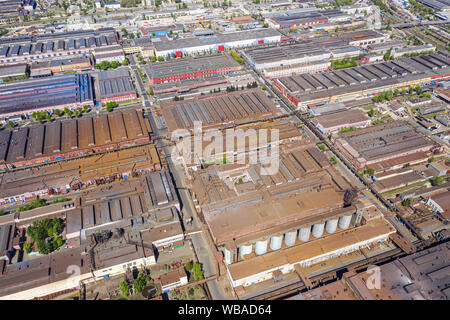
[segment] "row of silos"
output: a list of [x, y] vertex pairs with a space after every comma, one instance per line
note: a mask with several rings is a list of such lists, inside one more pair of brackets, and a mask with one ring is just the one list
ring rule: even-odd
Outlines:
[[[335, 233], [338, 227], [343, 230], [348, 229], [351, 221], [351, 215], [343, 216], [337, 218], [328, 220], [323, 223], [317, 223], [310, 226], [303, 227], [297, 230], [288, 231], [284, 234], [277, 234], [269, 238], [264, 238], [255, 242], [255, 251], [256, 255], [261, 255], [267, 253], [267, 247], [269, 246], [271, 250], [278, 250], [282, 247], [283, 238], [286, 246], [289, 247], [294, 246], [298, 235], [298, 239], [303, 242], [308, 242], [311, 234], [315, 238], [319, 238], [323, 236], [324, 229], [329, 234]], [[252, 253], [253, 249], [253, 243], [247, 243], [239, 247], [240, 257], [243, 259], [245, 255]], [[225, 249], [224, 253], [225, 257], [225, 262], [231, 261], [231, 252]]]

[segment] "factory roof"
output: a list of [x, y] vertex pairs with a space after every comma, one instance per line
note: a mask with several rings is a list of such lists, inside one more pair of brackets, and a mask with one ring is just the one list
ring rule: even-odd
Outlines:
[[155, 227], [148, 231], [142, 233], [142, 241], [149, 243], [153, 243], [169, 238], [180, 235], [183, 235], [183, 230], [179, 221], [175, 221], [170, 223]]
[[284, 60], [292, 60], [301, 58], [305, 57], [323, 55], [330, 55], [329, 50], [324, 49], [316, 46], [305, 45], [301, 44], [291, 44], [293, 45], [277, 46], [260, 49], [257, 48], [248, 50], [244, 53], [256, 64], [260, 64]]
[[51, 107], [74, 104], [92, 104], [93, 99], [93, 95], [90, 76], [86, 74], [67, 74], [37, 79], [5, 83], [0, 85], [0, 114], [4, 114], [26, 112], [31, 112], [36, 109], [47, 107]]
[[100, 94], [101, 98], [109, 98], [124, 95], [131, 94], [135, 94], [136, 92], [133, 85], [127, 68], [113, 69], [115, 70], [102, 71], [98, 73], [98, 77], [100, 90]]
[[42, 34], [35, 36], [28, 36], [13, 38], [6, 38], [0, 39], [0, 59], [9, 57], [20, 56], [27, 54], [41, 54], [49, 56], [56, 56], [58, 52], [69, 50], [74, 50], [84, 48], [93, 48], [111, 45], [116, 45], [118, 42], [114, 29], [109, 28], [95, 30], [63, 32], [59, 33], [46, 34]]
[[172, 25], [157, 26], [147, 27], [143, 27], [141, 30], [145, 31], [146, 34], [149, 34], [163, 32], [167, 32], [171, 30], [174, 31], [185, 29], [183, 24], [174, 24]]
[[25, 63], [20, 64], [8, 65], [0, 66], [0, 76], [1, 78], [12, 77], [20, 76], [21, 75], [25, 75], [25, 74], [27, 70], [27, 66], [28, 65]]
[[450, 67], [450, 60], [447, 55], [440, 53], [433, 53], [420, 60], [409, 58], [401, 58], [391, 62], [385, 62], [326, 72], [314, 75], [316, 82], [311, 82], [308, 77], [310, 75], [299, 75], [280, 78], [275, 80], [300, 102], [306, 103], [322, 99], [326, 100], [331, 97], [348, 95], [357, 92], [384, 87], [396, 84], [430, 77], [436, 75], [449, 73]]
[[383, 218], [370, 220], [368, 223], [359, 227], [332, 234], [320, 239], [284, 249], [270, 252], [260, 256], [232, 264], [227, 266], [233, 280], [237, 280], [246, 278], [258, 273], [266, 272], [272, 269], [279, 269], [283, 266], [289, 264], [294, 264], [326, 254], [328, 254], [351, 245], [395, 232], [395, 230], [390, 223]]
[[431, 196], [431, 199], [435, 202], [446, 212], [450, 211], [450, 191], [446, 191], [448, 192], [443, 192], [436, 195]]
[[324, 128], [328, 128], [345, 125], [349, 125], [361, 122], [370, 120], [366, 115], [364, 111], [357, 109], [353, 109], [351, 110], [347, 110], [327, 115], [323, 115], [315, 117], [312, 121], [315, 125], [320, 125]]
[[363, 157], [367, 160], [372, 160], [416, 150], [421, 148], [434, 146], [434, 143], [428, 140], [422, 135], [415, 131], [416, 130], [405, 123], [398, 121], [381, 124], [366, 128], [358, 129], [340, 134], [339, 137], [344, 140], [355, 150], [359, 157]]
[[[271, 230], [279, 225], [288, 223], [306, 224], [311, 223], [311, 219], [321, 219], [324, 215], [337, 214], [343, 203], [342, 191], [348, 189], [351, 185], [333, 168], [329, 167], [328, 161], [314, 151], [311, 144], [295, 143], [282, 150], [279, 161], [279, 170], [276, 174], [268, 175], [263, 168], [258, 165], [237, 166], [233, 164], [215, 166], [196, 172], [193, 180], [192, 187], [215, 241], [219, 243], [231, 238], [238, 239], [251, 234], [260, 233]], [[242, 184], [242, 188], [237, 184], [227, 181], [240, 176], [245, 177], [246, 182]]]
[[55, 67], [60, 67], [70, 65], [82, 64], [86, 63], [90, 65], [91, 65], [91, 61], [89, 57], [87, 56], [80, 56], [78, 57], [73, 57], [60, 59], [56, 59], [47, 61], [36, 61], [31, 64], [31, 71], [33, 71], [41, 69], [45, 69]]
[[243, 123], [250, 121], [272, 117], [280, 113], [262, 90], [258, 89], [251, 90], [239, 91], [223, 94], [218, 94], [196, 98], [192, 100], [186, 100], [161, 106], [162, 112], [169, 131], [184, 128], [189, 129], [193, 129], [195, 120], [203, 123], [203, 127], [219, 127], [234, 123]]
[[216, 55], [202, 57], [186, 58], [149, 64], [144, 67], [146, 72], [150, 79], [182, 75], [186, 75], [186, 77], [190, 77], [193, 73], [205, 71], [219, 70], [225, 68], [240, 68], [239, 64], [227, 54], [220, 54]]
[[448, 242], [401, 258], [395, 261], [382, 265], [380, 270], [382, 283], [381, 288], [371, 288], [365, 285], [371, 274], [362, 272], [350, 278], [360, 278], [362, 285], [364, 291], [368, 290], [375, 299], [386, 300], [394, 299], [409, 300], [448, 300], [450, 297], [450, 292], [445, 284], [448, 280], [449, 269], [448, 258], [450, 246]]
[[207, 45], [222, 44], [233, 42], [240, 41], [270, 37], [278, 37], [282, 35], [279, 32], [273, 29], [267, 28], [262, 29], [257, 29], [245, 31], [241, 31], [228, 33], [220, 33], [214, 34], [210, 36], [198, 36], [170, 41], [158, 42], [154, 44], [157, 51], [161, 51], [172, 50], [194, 47], [199, 47]]
[[77, 119], [72, 119], [64, 121], [55, 121], [45, 125], [41, 125], [33, 127], [21, 128], [14, 130], [9, 134], [10, 130], [5, 130], [1, 133], [4, 138], [6, 143], [0, 145], [0, 162], [14, 163], [16, 161], [33, 159], [42, 156], [49, 156], [55, 153], [62, 153], [92, 148], [92, 147], [132, 140], [146, 137], [151, 130], [148, 120], [143, 118], [142, 112], [134, 109], [127, 110], [89, 117]]

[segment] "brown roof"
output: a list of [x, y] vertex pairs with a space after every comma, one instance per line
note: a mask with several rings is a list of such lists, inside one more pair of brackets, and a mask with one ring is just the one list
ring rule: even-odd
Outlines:
[[394, 233], [395, 231], [391, 224], [383, 218], [369, 221], [367, 224], [322, 238], [292, 247], [271, 252], [264, 255], [258, 256], [252, 259], [242, 261], [228, 266], [229, 272], [234, 280], [242, 279], [247, 277], [273, 268], [277, 268], [289, 263], [292, 264], [324, 254], [362, 241], [370, 239], [383, 234]]

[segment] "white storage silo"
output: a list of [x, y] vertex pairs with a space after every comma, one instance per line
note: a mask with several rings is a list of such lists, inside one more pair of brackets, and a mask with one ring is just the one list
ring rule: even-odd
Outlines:
[[239, 249], [240, 253], [240, 257], [243, 258], [244, 258], [244, 256], [251, 253], [252, 251], [253, 245], [250, 243], [246, 244], [245, 244], [241, 246], [240, 247]]
[[298, 237], [300, 241], [307, 242], [309, 239], [310, 238], [311, 226], [306, 226], [308, 227], [303, 227], [299, 229], [299, 233]]
[[348, 229], [350, 224], [351, 218], [353, 216], [349, 215], [347, 216], [341, 216], [339, 219], [338, 225], [340, 229], [344, 230]]
[[276, 235], [271, 237], [270, 244], [270, 249], [273, 250], [278, 250], [280, 249], [282, 245], [283, 236], [281, 233], [280, 235]]
[[224, 261], [226, 265], [227, 263], [227, 265], [231, 264], [231, 251], [226, 249], [225, 247], [224, 250]]
[[331, 219], [326, 221], [326, 225], [325, 228], [327, 233], [332, 234], [336, 232], [336, 230], [338, 222], [339, 219], [337, 218], [333, 219]]
[[297, 233], [297, 231], [295, 230], [293, 231], [292, 231], [285, 233], [285, 239], [284, 239], [286, 246], [288, 246], [289, 247], [294, 245], [296, 241]]
[[256, 241], [255, 248], [255, 252], [257, 255], [261, 255], [266, 253], [267, 252], [267, 248], [269, 240], [270, 239], [267, 238], [263, 239]]
[[323, 223], [316, 223], [318, 224], [314, 224], [312, 228], [312, 235], [316, 238], [320, 238], [323, 234], [325, 224]]

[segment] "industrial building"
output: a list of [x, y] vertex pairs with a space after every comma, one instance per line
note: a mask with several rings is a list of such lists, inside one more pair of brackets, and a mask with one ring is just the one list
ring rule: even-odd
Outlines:
[[353, 109], [351, 110], [347, 110], [331, 114], [318, 116], [313, 118], [311, 122], [322, 134], [327, 135], [330, 133], [334, 133], [340, 130], [345, 128], [356, 127], [365, 127], [370, 124], [370, 117], [366, 116], [365, 112], [359, 109]]
[[367, 98], [385, 91], [406, 88], [427, 83], [446, 80], [450, 75], [450, 58], [444, 51], [431, 54], [410, 58], [402, 58], [392, 61], [349, 68], [309, 75], [301, 75], [279, 78], [273, 80], [275, 87], [296, 106], [304, 108], [308, 105], [348, 101]]
[[269, 118], [280, 114], [280, 111], [276, 109], [274, 105], [260, 89], [253, 89], [251, 90], [239, 91], [208, 96], [201, 96], [194, 99], [171, 103], [161, 106], [163, 116], [167, 125], [169, 132], [173, 132], [178, 129], [194, 129], [195, 121], [201, 122], [204, 130], [208, 128], [216, 128], [228, 126], [234, 124], [244, 123], [248, 121], [255, 121]]
[[318, 9], [314, 8], [308, 8], [306, 9], [300, 9], [281, 12], [277, 12], [270, 14], [266, 14], [270, 26], [279, 29], [283, 29], [301, 27], [324, 24], [324, 23], [331, 22], [345, 21], [352, 20], [353, 16], [347, 14], [337, 9], [323, 10]]
[[281, 41], [281, 35], [278, 31], [268, 28], [262, 28], [264, 29], [259, 29], [226, 33], [205, 32], [189, 38], [177, 39], [171, 41], [155, 42], [154, 44], [156, 56], [171, 56], [175, 57], [187, 54], [195, 54], [212, 51], [225, 51], [225, 48], [240, 48], [260, 45], [270, 43], [277, 43]]
[[294, 44], [295, 45], [291, 45], [272, 47], [261, 49], [254, 49], [248, 50], [244, 53], [248, 59], [254, 66], [257, 70], [263, 70], [264, 74], [269, 78], [283, 76], [300, 73], [315, 73], [328, 70], [331, 66], [330, 62], [328, 61], [331, 57], [331, 51], [317, 47]]
[[216, 77], [221, 75], [232, 74], [242, 68], [229, 54], [219, 54], [215, 55], [202, 57], [188, 58], [150, 64], [144, 67], [151, 85], [179, 81], [211, 77]]
[[112, 182], [141, 174], [161, 170], [161, 163], [156, 148], [153, 144], [145, 144], [147, 145], [137, 146], [132, 148], [120, 149], [113, 152], [94, 154], [88, 157], [78, 158], [74, 161], [58, 162], [44, 166], [32, 167], [16, 171], [4, 173], [0, 179], [0, 204], [5, 205], [30, 201], [42, 196], [60, 194], [65, 194], [71, 191], [83, 189], [96, 185]]
[[113, 61], [117, 61], [121, 63], [125, 60], [125, 56], [124, 51], [121, 45], [116, 45], [112, 46], [95, 48], [93, 52], [93, 55], [95, 59], [96, 64], [98, 64], [104, 61], [113, 62]]
[[355, 205], [344, 206], [344, 195], [351, 185], [329, 162], [327, 158], [313, 143], [305, 139], [295, 142], [290, 142], [280, 146], [278, 173], [268, 176], [261, 164], [236, 164], [232, 163], [216, 165], [192, 172], [192, 192], [197, 211], [202, 213], [209, 228], [213, 239], [224, 255], [224, 260], [227, 266], [257, 256], [264, 257], [266, 253], [297, 245], [349, 229], [363, 209]]
[[123, 101], [132, 100], [137, 98], [137, 94], [133, 84], [129, 73], [128, 68], [120, 68], [112, 70], [102, 71], [98, 73], [98, 80], [100, 91], [100, 102], [103, 104], [109, 101], [116, 101], [118, 102]]
[[15, 115], [30, 114], [36, 111], [50, 111], [54, 109], [67, 107], [71, 108], [85, 106], [93, 106], [93, 93], [91, 77], [87, 74], [68, 74], [36, 79], [12, 82], [0, 84], [0, 113], [1, 117], [9, 117]]
[[4, 38], [0, 39], [0, 64], [4, 64], [22, 62], [29, 62], [38, 60], [60, 58], [64, 56], [85, 55], [90, 54], [95, 48], [100, 47], [113, 46], [118, 44], [117, 34], [113, 28], [104, 28], [102, 29], [94, 30], [65, 32], [46, 34], [42, 34], [34, 36], [28, 36], [13, 38]]
[[407, 163], [413, 163], [427, 160], [430, 153], [440, 151], [442, 147], [437, 145], [407, 124], [400, 121], [394, 121], [364, 128], [362, 128], [332, 136], [331, 140], [356, 167], [360, 169], [365, 168], [372, 168], [377, 171], [381, 171], [401, 166]]
[[393, 226], [383, 218], [379, 218], [359, 227], [343, 231], [312, 242], [307, 242], [296, 246], [280, 249], [255, 258], [241, 261], [227, 266], [227, 274], [233, 288], [237, 290], [265, 281], [273, 279], [278, 271], [282, 276], [293, 272], [302, 273], [302, 270], [312, 265], [359, 250], [375, 244], [386, 242], [391, 234], [396, 232]]
[[140, 31], [143, 37], [152, 37], [170, 34], [171, 32], [178, 33], [182, 33], [184, 29], [184, 25], [182, 24], [174, 24], [172, 25], [163, 26], [147, 27], [142, 27], [141, 26]]
[[448, 242], [398, 259], [394, 261], [380, 266], [380, 288], [368, 285], [368, 279], [374, 272], [363, 272], [356, 274], [344, 275], [344, 280], [346, 284], [356, 295], [359, 300], [450, 300], [450, 294], [448, 284], [448, 270], [450, 269], [448, 258], [450, 246]]
[[12, 78], [26, 75], [28, 71], [28, 66], [25, 62], [20, 64], [8, 65], [4, 65], [0, 66], [0, 77], [1, 79], [8, 78]]
[[152, 130], [147, 119], [143, 118], [142, 111], [131, 109], [129, 110], [63, 121], [56, 121], [43, 125], [28, 127], [24, 127], [13, 130], [6, 129], [1, 131], [0, 158], [0, 170], [4, 170], [35, 165], [107, 151], [138, 144], [144, 144], [150, 141], [149, 134]]
[[281, 144], [279, 154], [279, 171], [275, 174], [267, 175], [262, 165], [242, 164], [230, 163], [210, 166], [205, 169], [198, 169], [192, 172], [192, 193], [197, 211], [202, 213], [209, 228], [214, 242], [222, 253], [231, 285], [235, 291], [294, 271], [374, 244], [384, 243], [395, 230], [382, 216], [380, 211], [376, 218], [366, 219], [366, 224], [359, 226], [360, 221], [368, 214], [368, 207], [357, 201], [345, 205], [344, 196], [353, 185], [331, 165], [324, 153], [319, 150], [312, 141], [302, 139], [297, 141]]
[[[171, 244], [167, 230], [172, 228], [181, 232], [176, 239], [185, 240], [178, 215], [179, 205], [173, 184], [167, 172], [163, 172], [142, 176], [136, 179], [117, 182], [106, 188], [101, 186], [76, 196], [74, 200], [62, 203], [53, 204], [12, 215], [5, 216], [0, 223], [1, 241], [8, 228], [12, 232], [13, 242], [17, 242], [29, 224], [44, 218], [58, 217], [65, 222], [65, 238], [68, 242], [68, 246], [65, 250], [42, 256], [18, 262], [1, 264], [0, 291], [0, 299], [30, 299], [62, 294], [67, 292], [80, 290], [80, 281], [87, 283], [106, 277], [119, 275], [131, 270], [150, 266], [156, 263], [155, 249], [161, 241]], [[66, 272], [70, 266], [78, 266], [81, 272], [74, 277], [71, 272]], [[12, 243], [8, 243], [8, 251], [12, 251]], [[10, 220], [16, 221], [13, 225]]]
[[447, 2], [449, 1], [441, 0], [418, 0], [419, 3], [423, 5], [431, 8], [435, 10], [442, 11], [447, 12], [445, 11], [450, 11], [450, 4]]
[[31, 63], [30, 72], [32, 77], [39, 76], [44, 71], [49, 71], [53, 74], [57, 74], [65, 72], [75, 71], [92, 70], [93, 68], [91, 59], [87, 56], [81, 56], [77, 57], [73, 57], [69, 58], [57, 59], [46, 61], [36, 61]]
[[350, 58], [359, 56], [362, 52], [361, 47], [366, 47], [370, 44], [381, 43], [388, 39], [389, 35], [373, 30], [360, 30], [362, 31], [348, 32], [344, 33], [336, 37], [323, 37], [299, 40], [296, 44], [277, 46], [261, 49], [252, 49], [245, 51], [245, 55], [251, 64], [257, 69], [263, 71], [264, 75], [269, 78], [288, 76], [295, 74], [317, 73], [327, 71], [331, 69], [331, 60]]

